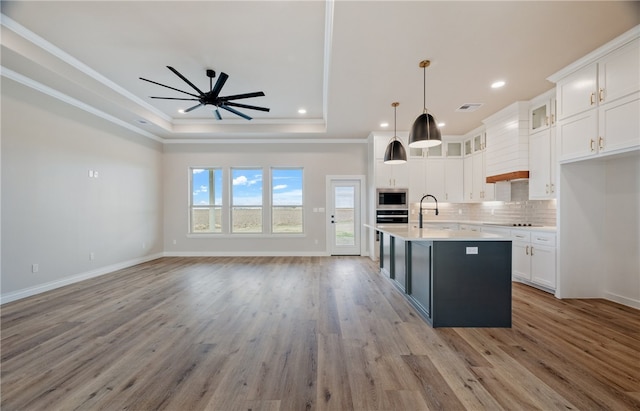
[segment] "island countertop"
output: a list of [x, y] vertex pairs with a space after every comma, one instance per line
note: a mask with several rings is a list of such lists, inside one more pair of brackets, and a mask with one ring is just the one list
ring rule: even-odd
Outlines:
[[451, 230], [441, 230], [430, 228], [419, 228], [412, 224], [364, 224], [367, 227], [406, 241], [495, 241], [506, 240], [510, 241], [512, 240], [508, 237], [490, 233], [473, 231]]

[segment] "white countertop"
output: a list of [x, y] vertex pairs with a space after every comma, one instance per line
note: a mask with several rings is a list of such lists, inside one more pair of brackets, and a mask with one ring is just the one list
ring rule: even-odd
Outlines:
[[401, 239], [407, 241], [491, 241], [500, 240], [511, 241], [511, 238], [495, 234], [473, 231], [447, 230], [441, 230], [429, 228], [419, 228], [412, 224], [377, 224], [373, 225], [365, 224], [365, 226]]

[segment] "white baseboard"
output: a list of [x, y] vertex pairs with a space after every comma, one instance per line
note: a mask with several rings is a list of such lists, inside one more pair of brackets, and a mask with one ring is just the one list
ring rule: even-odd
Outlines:
[[613, 293], [605, 291], [604, 294], [604, 298], [608, 300], [640, 310], [640, 300], [630, 298]]
[[149, 261], [163, 257], [163, 253], [157, 253], [155, 254], [118, 263], [106, 266], [93, 270], [78, 274], [58, 280], [53, 281], [16, 291], [0, 295], [0, 305], [38, 294], [78, 282], [103, 275]]
[[284, 256], [282, 257], [291, 256], [299, 257], [322, 256], [330, 256], [330, 254], [326, 252], [312, 252], [304, 251], [300, 252], [282, 251], [244, 251], [238, 252], [222, 251], [218, 252], [214, 251], [189, 251], [181, 252], [177, 251], [173, 252], [164, 252], [162, 256], [169, 257], [277, 257]]

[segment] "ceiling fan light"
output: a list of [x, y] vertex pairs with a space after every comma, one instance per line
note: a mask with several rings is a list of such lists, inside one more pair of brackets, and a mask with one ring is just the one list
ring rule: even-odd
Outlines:
[[423, 113], [415, 120], [411, 129], [409, 136], [409, 147], [416, 148], [425, 148], [437, 146], [442, 143], [440, 130], [438, 129], [436, 121], [432, 115], [428, 113]]
[[394, 137], [392, 141], [388, 145], [385, 151], [384, 160], [384, 164], [401, 164], [406, 162], [407, 158], [406, 151], [401, 142]]

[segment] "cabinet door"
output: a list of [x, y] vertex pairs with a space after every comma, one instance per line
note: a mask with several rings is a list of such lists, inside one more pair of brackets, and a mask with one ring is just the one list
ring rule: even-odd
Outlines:
[[474, 157], [470, 156], [463, 159], [463, 182], [464, 198], [464, 202], [473, 202], [473, 158]]
[[598, 97], [600, 104], [604, 104], [609, 103], [640, 90], [640, 39], [636, 39], [630, 43], [620, 48], [605, 56], [599, 63], [598, 70], [599, 77], [598, 88], [599, 93]]
[[483, 200], [482, 196], [485, 183], [484, 162], [484, 156], [482, 152], [477, 152], [472, 157], [472, 167], [473, 171], [472, 182], [472, 201], [479, 202]]
[[402, 188], [408, 188], [409, 182], [409, 178], [408, 163], [398, 164], [385, 164], [382, 159], [376, 159], [375, 174], [376, 187], [381, 188], [389, 188], [393, 187]]
[[600, 152], [603, 153], [631, 148], [636, 148], [640, 146], [640, 121], [638, 118], [640, 111], [640, 95], [637, 93], [609, 103], [602, 105], [599, 110], [599, 128], [598, 147]]
[[550, 102], [545, 102], [537, 105], [531, 108], [529, 112], [529, 131], [533, 133], [541, 131], [549, 127], [551, 122], [550, 113]]
[[551, 160], [550, 156], [551, 150], [551, 143], [550, 128], [542, 131], [529, 135], [529, 199], [545, 199], [552, 198], [551, 187]]
[[583, 112], [595, 106], [597, 101], [597, 65], [594, 63], [574, 73], [557, 83], [557, 110], [559, 119], [565, 119], [570, 116]]
[[409, 279], [410, 283], [407, 287], [412, 298], [427, 316], [428, 318], [432, 318], [432, 283], [431, 256], [432, 242], [410, 242], [411, 252], [411, 266]]
[[597, 141], [598, 139], [596, 135], [597, 129], [597, 110], [590, 110], [586, 112], [561, 121], [557, 125], [558, 151], [559, 161], [565, 161], [590, 156], [596, 154]]
[[537, 245], [532, 245], [530, 249], [531, 259], [531, 281], [536, 284], [555, 290], [556, 286], [556, 251], [555, 247], [549, 247]]
[[445, 197], [444, 181], [445, 163], [445, 159], [437, 159], [431, 158], [426, 160], [426, 193], [430, 194], [436, 197], [439, 201], [443, 201]]
[[513, 276], [524, 280], [531, 281], [530, 254], [530, 243], [524, 242], [512, 241], [512, 266]]
[[463, 167], [463, 159], [461, 158], [457, 159], [447, 158], [445, 162], [445, 181], [444, 186], [445, 192], [444, 201], [456, 203], [463, 202], [464, 198], [463, 185], [464, 180]]
[[425, 170], [426, 166], [425, 164], [427, 160], [423, 158], [412, 158], [407, 162], [410, 177], [408, 186], [409, 192], [409, 202], [414, 203], [419, 202], [421, 198], [426, 192], [426, 177]]

